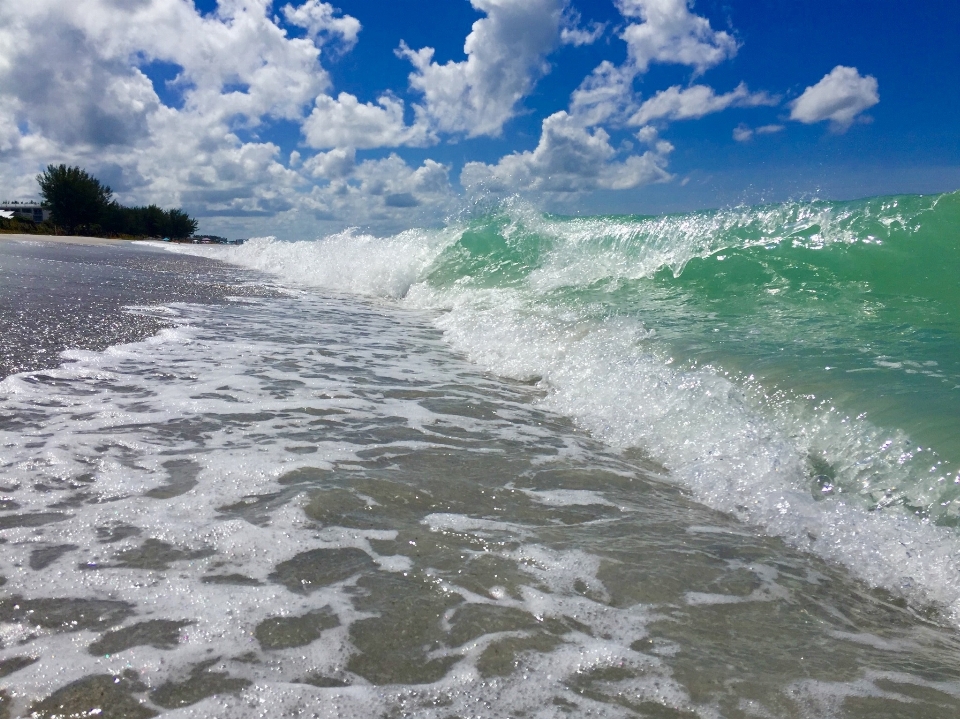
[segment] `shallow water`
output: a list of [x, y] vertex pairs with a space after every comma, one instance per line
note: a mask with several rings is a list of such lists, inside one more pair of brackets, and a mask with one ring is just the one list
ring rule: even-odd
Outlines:
[[269, 273], [285, 284], [380, 298], [401, 307], [439, 313], [432, 321], [450, 346], [484, 369], [536, 385], [546, 393], [540, 406], [567, 417], [613, 450], [640, 450], [669, 470], [669, 478], [702, 502], [844, 567], [862, 580], [908, 598], [915, 606], [937, 604], [956, 627], [960, 622], [960, 358], [960, 192], [939, 195], [880, 197], [847, 202], [797, 202], [668, 216], [550, 217], [517, 200], [437, 228], [415, 228], [383, 238], [352, 230], [313, 241], [283, 242], [261, 237], [234, 248], [180, 247], [180, 251], [210, 256]]
[[[9, 377], [0, 384], [0, 535], [3, 545], [0, 627], [3, 709], [11, 714], [133, 716], [548, 717], [954, 717], [960, 709], [960, 642], [948, 604], [870, 586], [837, 562], [822, 559], [697, 500], [704, 492], [639, 449], [621, 451], [562, 412], [565, 395], [549, 385], [497, 378], [451, 350], [441, 331], [455, 316], [326, 292], [304, 291], [285, 297], [242, 299], [220, 306], [177, 304], [137, 311], [176, 326], [147, 341], [98, 352], [72, 352], [60, 369]], [[865, 542], [844, 547], [844, 558], [883, 553], [865, 518]]]

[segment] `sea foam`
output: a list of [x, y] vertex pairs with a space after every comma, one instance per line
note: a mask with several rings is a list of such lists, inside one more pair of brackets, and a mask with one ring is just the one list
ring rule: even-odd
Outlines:
[[[569, 416], [613, 448], [638, 448], [668, 469], [673, 480], [693, 491], [698, 499], [845, 566], [867, 581], [944, 607], [960, 623], [960, 545], [955, 531], [895, 507], [882, 511], [886, 497], [901, 495], [908, 503], [936, 506], [936, 496], [956, 478], [942, 462], [930, 467], [905, 432], [848, 416], [827, 402], [781, 393], [719, 367], [677, 362], [669, 345], [659, 342], [656, 315], [645, 319], [615, 308], [625, 280], [651, 277], [665, 270], [678, 276], [692, 260], [756, 248], [797, 247], [816, 252], [830, 246], [881, 245], [892, 237], [917, 232], [932, 213], [957, 204], [953, 195], [932, 201], [893, 197], [859, 204], [798, 203], [660, 218], [548, 219], [521, 205], [483, 222], [465, 222], [437, 230], [415, 230], [384, 238], [346, 233], [311, 242], [279, 242], [270, 238], [253, 240], [238, 248], [182, 248], [269, 272], [287, 282], [396, 300], [408, 308], [438, 312], [435, 321], [449, 343], [476, 363], [503, 376], [536, 382], [548, 392], [543, 406]], [[811, 458], [815, 454], [836, 470], [836, 477], [812, 481]], [[858, 485], [883, 487], [858, 496]], [[568, 300], [570, 287], [588, 291]], [[949, 491], [943, 506], [953, 512]]]

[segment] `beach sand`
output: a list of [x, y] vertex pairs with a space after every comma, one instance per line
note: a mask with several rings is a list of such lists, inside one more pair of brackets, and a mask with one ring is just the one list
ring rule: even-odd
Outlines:
[[133, 242], [137, 241], [110, 239], [94, 237], [68, 235], [64, 236], [37, 235], [27, 234], [6, 234], [0, 233], [0, 241], [27, 242], [45, 242], [61, 244], [83, 245], [94, 246], [129, 245]]
[[63, 361], [59, 354], [66, 349], [102, 350], [111, 345], [145, 339], [167, 325], [162, 318], [127, 312], [126, 307], [177, 302], [207, 303], [223, 301], [227, 296], [271, 293], [245, 273], [212, 260], [169, 253], [150, 243], [75, 236], [0, 235], [0, 378], [18, 372], [55, 368]]

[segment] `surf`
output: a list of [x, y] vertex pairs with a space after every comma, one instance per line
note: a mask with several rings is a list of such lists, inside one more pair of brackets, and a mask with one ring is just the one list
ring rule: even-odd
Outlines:
[[939, 195], [881, 197], [848, 202], [796, 202], [655, 217], [633, 216], [571, 217], [544, 215], [518, 199], [438, 228], [417, 228], [384, 238], [353, 230], [314, 241], [284, 242], [262, 237], [215, 255], [301, 285], [382, 298], [409, 308], [431, 311], [450, 345], [487, 370], [544, 388], [543, 406], [566, 415], [613, 448], [642, 452], [707, 505], [728, 512], [800, 547], [844, 564], [868, 581], [947, 608], [956, 621], [960, 611], [960, 586], [954, 560], [960, 511], [960, 415], [955, 408], [960, 385], [959, 254], [955, 231], [960, 225], [960, 192]]

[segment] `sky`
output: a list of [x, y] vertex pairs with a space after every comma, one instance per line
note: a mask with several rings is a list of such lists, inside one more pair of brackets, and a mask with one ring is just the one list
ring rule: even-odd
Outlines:
[[353, 226], [381, 233], [436, 223], [494, 199], [518, 195], [542, 210], [564, 214], [652, 214], [796, 199], [849, 199], [880, 194], [941, 192], [960, 189], [960, 4], [954, 0], [695, 0], [187, 0], [0, 0], [0, 200], [37, 198], [36, 174], [50, 164], [80, 165], [110, 186], [121, 203], [181, 207], [200, 221], [200, 231], [234, 237], [265, 235], [304, 240]]

